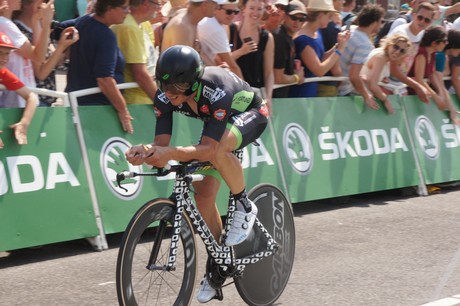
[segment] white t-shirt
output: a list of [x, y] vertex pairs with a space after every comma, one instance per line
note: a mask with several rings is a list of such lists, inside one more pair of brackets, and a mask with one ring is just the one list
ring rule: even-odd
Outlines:
[[[380, 55], [384, 55], [386, 51], [382, 48], [376, 48], [371, 51], [366, 59], [366, 61], [362, 67], [360, 73], [360, 75], [365, 77], [369, 75], [371, 70], [368, 65], [369, 65], [369, 61], [375, 56]], [[390, 75], [390, 63], [388, 60], [383, 67], [379, 77], [378, 82], [380, 82], [385, 78], [389, 77]]]
[[201, 56], [205, 64], [209, 66], [216, 66], [215, 59], [216, 55], [220, 53], [227, 53], [231, 52], [228, 39], [227, 34], [223, 26], [218, 22], [216, 18], [212, 17], [213, 18], [206, 17], [198, 23], [198, 38], [201, 44]]
[[417, 54], [420, 42], [424, 34], [424, 29], [416, 35], [411, 32], [409, 27], [410, 23], [404, 24], [399, 26], [392, 31], [388, 34], [389, 36], [393, 34], [402, 34], [408, 37], [412, 44], [411, 48], [409, 50], [407, 56], [403, 60], [401, 67], [402, 72], [406, 74], [408, 73]]
[[[32, 61], [12, 52], [10, 55], [9, 61], [6, 66], [14, 74], [28, 87], [36, 87], [36, 85], [32, 63]], [[0, 31], [8, 35], [12, 41], [13, 45], [20, 49], [28, 39], [10, 19], [0, 16]], [[16, 107], [25, 108], [25, 100], [13, 91], [4, 91], [0, 98], [0, 107], [9, 107], [18, 108]]]
[[452, 29], [460, 30], [460, 17], [458, 17], [453, 23], [452, 25]]

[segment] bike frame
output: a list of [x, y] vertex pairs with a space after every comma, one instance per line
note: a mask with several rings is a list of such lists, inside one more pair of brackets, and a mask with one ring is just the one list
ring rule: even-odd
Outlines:
[[[201, 179], [202, 181], [203, 176], [198, 174], [183, 175], [180, 171], [176, 173], [176, 178], [173, 193], [171, 197], [172, 201], [175, 202], [177, 209], [175, 213], [172, 237], [169, 256], [167, 265], [167, 269], [175, 270], [176, 255], [178, 250], [177, 240], [179, 242], [182, 222], [184, 212], [191, 221], [204, 244], [208, 253], [221, 268], [225, 271], [234, 271], [234, 275], [242, 273], [247, 265], [255, 263], [264, 258], [273, 255], [278, 248], [278, 245], [260, 221], [256, 219], [255, 224], [261, 231], [267, 240], [267, 249], [242, 258], [234, 258], [234, 254], [233, 247], [224, 246], [219, 244], [214, 237], [203, 219], [190, 195], [190, 183]], [[183, 165], [188, 169], [184, 169], [183, 173], [192, 173], [201, 170], [205, 170], [212, 167], [210, 163], [194, 163]], [[230, 192], [229, 201], [229, 206], [225, 228], [226, 233], [233, 222], [233, 216], [235, 209], [235, 204], [233, 198]], [[235, 270], [228, 268], [236, 268]]]

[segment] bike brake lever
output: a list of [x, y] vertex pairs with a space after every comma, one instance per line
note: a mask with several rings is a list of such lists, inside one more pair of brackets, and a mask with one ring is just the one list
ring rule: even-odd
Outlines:
[[128, 192], [127, 188], [123, 187], [120, 183], [127, 178], [131, 178], [136, 176], [137, 175], [135, 172], [131, 172], [123, 171], [124, 172], [117, 173], [117, 174], [116, 178], [118, 187], [125, 191], [126, 192]]

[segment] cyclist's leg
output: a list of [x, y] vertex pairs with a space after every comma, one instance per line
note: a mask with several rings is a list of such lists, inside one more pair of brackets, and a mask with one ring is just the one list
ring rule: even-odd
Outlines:
[[216, 203], [216, 199], [217, 195], [220, 185], [220, 181], [216, 178], [212, 176], [205, 176], [203, 181], [194, 182], [193, 186], [196, 193], [195, 196], [195, 200], [199, 211], [214, 237], [219, 242], [222, 231], [222, 221]]

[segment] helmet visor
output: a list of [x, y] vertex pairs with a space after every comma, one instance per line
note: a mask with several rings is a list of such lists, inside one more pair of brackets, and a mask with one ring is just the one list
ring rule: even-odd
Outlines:
[[159, 89], [163, 92], [166, 92], [174, 94], [183, 94], [191, 88], [191, 84], [187, 83], [175, 83], [173, 84], [169, 83], [165, 83], [157, 80], [157, 85]]

